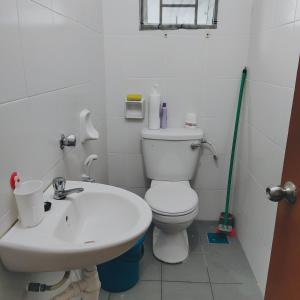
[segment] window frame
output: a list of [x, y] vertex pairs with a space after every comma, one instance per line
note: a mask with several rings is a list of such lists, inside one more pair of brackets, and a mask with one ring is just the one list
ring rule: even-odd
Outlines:
[[144, 10], [144, 0], [140, 0], [140, 31], [149, 30], [168, 30], [191, 29], [217, 29], [218, 18], [218, 12], [219, 0], [215, 0], [215, 3], [213, 19], [213, 24], [211, 25], [203, 25], [205, 24], [195, 25], [196, 24], [197, 24], [198, 13], [195, 13], [195, 24], [162, 24], [162, 11], [163, 7], [195, 7], [195, 12], [198, 12], [198, 6], [199, 0], [195, 0], [195, 5], [191, 4], [162, 4], [163, 0], [160, 0], [160, 24], [156, 25], [150, 24], [144, 24], [143, 22]]

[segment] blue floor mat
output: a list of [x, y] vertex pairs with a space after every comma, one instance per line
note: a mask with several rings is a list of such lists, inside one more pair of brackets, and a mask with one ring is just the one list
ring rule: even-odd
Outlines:
[[208, 243], [213, 244], [229, 244], [229, 242], [226, 234], [222, 233], [207, 233], [208, 241]]

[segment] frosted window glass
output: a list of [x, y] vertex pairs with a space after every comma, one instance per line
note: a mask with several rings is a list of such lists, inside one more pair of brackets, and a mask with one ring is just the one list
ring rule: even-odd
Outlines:
[[198, 17], [197, 24], [199, 25], [204, 24], [208, 25], [213, 24], [213, 20], [215, 7], [215, 0], [199, 0], [198, 5]]
[[217, 14], [218, 0], [145, 0], [141, 0], [141, 29], [168, 29], [168, 27], [173, 29], [180, 28], [190, 28], [194, 29], [201, 28], [216, 28], [217, 20]]
[[170, 24], [174, 25], [174, 24], [178, 25], [185, 24], [194, 24], [195, 18], [195, 9], [193, 8], [179, 8], [177, 7], [173, 8], [167, 7], [163, 9], [162, 20], [162, 24]]
[[153, 24], [159, 24], [160, 18], [160, 9], [159, 11], [160, 4], [160, 0], [146, 0], [145, 3], [144, 17], [146, 22], [144, 23]]
[[190, 4], [194, 5], [196, 1], [197, 0], [163, 0], [163, 4]]

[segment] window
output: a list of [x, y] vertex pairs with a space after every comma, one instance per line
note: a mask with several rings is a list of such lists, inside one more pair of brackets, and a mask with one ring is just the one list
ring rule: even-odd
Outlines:
[[218, 0], [140, 0], [141, 12], [141, 23], [140, 30], [177, 29], [183, 28], [188, 29], [213, 29], [217, 28]]

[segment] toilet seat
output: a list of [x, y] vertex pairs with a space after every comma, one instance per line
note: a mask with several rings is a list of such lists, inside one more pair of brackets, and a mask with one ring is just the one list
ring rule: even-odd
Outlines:
[[147, 192], [145, 196], [145, 199], [151, 208], [154, 213], [164, 216], [181, 216], [189, 214], [198, 209], [198, 197], [196, 193], [190, 186], [188, 182], [155, 182]]

